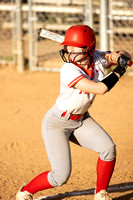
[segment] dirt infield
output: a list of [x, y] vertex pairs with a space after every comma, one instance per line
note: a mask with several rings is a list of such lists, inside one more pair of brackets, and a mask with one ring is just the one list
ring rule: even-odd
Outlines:
[[[12, 67], [7, 67], [0, 70], [0, 151], [0, 199], [5, 200], [14, 200], [17, 190], [23, 185], [42, 172], [50, 169], [50, 167], [41, 135], [41, 124], [43, 116], [48, 109], [54, 104], [59, 92], [59, 73], [48, 73], [40, 72], [32, 73], [26, 72], [20, 75]], [[133, 200], [133, 77], [127, 76], [124, 75], [116, 86], [108, 93], [103, 96], [98, 96], [90, 110], [91, 115], [112, 137], [117, 147], [117, 160], [115, 170], [111, 180], [109, 190], [112, 196], [116, 200]], [[79, 199], [86, 200], [93, 200], [93, 192], [95, 187], [96, 175], [96, 164], [98, 155], [95, 152], [78, 147], [71, 143], [71, 148], [73, 167], [71, 176], [67, 183], [61, 187], [40, 192], [35, 194], [35, 197], [44, 196], [53, 196], [46, 199], [61, 200], [75, 200]]]

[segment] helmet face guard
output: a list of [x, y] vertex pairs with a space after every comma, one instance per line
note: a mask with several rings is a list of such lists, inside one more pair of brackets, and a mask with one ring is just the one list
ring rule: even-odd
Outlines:
[[[91, 56], [87, 53], [89, 52], [83, 52], [85, 51], [81, 52], [66, 52], [65, 49], [61, 49], [59, 52], [61, 57], [62, 58], [64, 62], [70, 62], [71, 58], [69, 57], [73, 54], [75, 54], [75, 56], [73, 60], [74, 63], [75, 61], [75, 60], [77, 57], [78, 56], [82, 54], [85, 55], [82, 59], [77, 60], [76, 62], [80, 61], [88, 56]], [[66, 59], [65, 52], [67, 54], [67, 58]]]
[[60, 55], [62, 59], [64, 62], [69, 62], [67, 61], [71, 62], [66, 58], [65, 53], [66, 53], [64, 49], [60, 49], [62, 50], [59, 50]]

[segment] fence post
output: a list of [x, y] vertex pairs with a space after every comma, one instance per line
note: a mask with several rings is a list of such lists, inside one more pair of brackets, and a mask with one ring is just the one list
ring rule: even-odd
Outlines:
[[108, 30], [109, 34], [109, 50], [113, 51], [114, 47], [113, 34], [113, 17], [112, 13], [113, 5], [113, 0], [109, 0], [109, 13], [108, 11], [109, 17], [109, 32]]
[[29, 68], [32, 72], [34, 68], [34, 39], [33, 24], [33, 3], [32, 1], [34, 0], [28, 0], [28, 20], [29, 34]]
[[108, 0], [100, 0], [100, 49], [101, 51], [105, 51], [108, 50], [109, 46], [108, 35]]
[[[16, 10], [15, 5], [13, 9], [12, 7], [11, 17], [13, 26], [11, 30], [12, 34], [12, 49], [13, 59], [13, 63], [12, 61], [13, 66], [17, 66], [17, 62], [16, 51], [17, 46], [16, 45]], [[13, 0], [10, 2], [14, 3], [14, 1]]]
[[85, 0], [85, 23], [84, 21], [85, 24], [91, 26], [89, 27], [93, 28], [93, 1], [91, 0]]
[[16, 27], [17, 43], [17, 53], [16, 51], [17, 55], [17, 71], [20, 73], [22, 73], [24, 69], [24, 61], [23, 46], [23, 38], [22, 23], [22, 1], [20, 0], [16, 0]]

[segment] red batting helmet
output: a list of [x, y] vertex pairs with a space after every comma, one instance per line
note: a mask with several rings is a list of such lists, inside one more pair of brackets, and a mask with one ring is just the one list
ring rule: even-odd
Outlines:
[[86, 52], [87, 52], [92, 55], [94, 53], [96, 44], [95, 32], [90, 27], [86, 25], [77, 25], [70, 27], [66, 32], [64, 41], [60, 44], [63, 45], [78, 47], [87, 47]]

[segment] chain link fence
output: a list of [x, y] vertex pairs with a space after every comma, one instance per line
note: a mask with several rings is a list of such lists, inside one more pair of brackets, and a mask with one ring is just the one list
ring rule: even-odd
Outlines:
[[[40, 8], [39, 10], [36, 14], [37, 18], [37, 28], [44, 28], [59, 34], [64, 35], [66, 30], [71, 26], [73, 25], [80, 24], [87, 24], [93, 26], [94, 30], [98, 33], [98, 27], [97, 26], [98, 20], [98, 16], [95, 11], [98, 6], [99, 6], [99, 2], [98, 1], [78, 0], [80, 1], [72, 0], [67, 0], [61, 1], [53, 0], [49, 5], [47, 0], [45, 0], [45, 4], [40, 1], [42, 3], [38, 3], [40, 2], [34, 0], [34, 6], [41, 6], [45, 12], [40, 12]], [[45, 66], [45, 70], [51, 70], [51, 67], [58, 71], [58, 68], [60, 68], [62, 64], [62, 61], [59, 55], [59, 49], [62, 47], [56, 42], [51, 41], [47, 39], [38, 38], [38, 48], [37, 55], [38, 59], [37, 60], [38, 70], [43, 70]], [[93, 9], [94, 14], [93, 21], [90, 15], [90, 10], [89, 5], [90, 1], [93, 5]], [[97, 45], [98, 47], [98, 43], [97, 41]]]
[[[100, 29], [103, 29], [100, 26], [100, 0], [63, 0], [31, 0], [27, 1], [22, 1], [22, 20], [22, 47], [21, 52], [23, 56], [24, 65], [31, 68], [33, 66], [35, 70], [48, 70], [58, 71], [63, 63], [59, 55], [59, 49], [62, 47], [56, 42], [38, 37], [37, 33], [40, 28], [44, 28], [60, 34], [64, 35], [66, 30], [71, 26], [77, 24], [85, 24], [89, 25], [93, 28], [96, 33], [97, 45], [96, 49], [100, 50]], [[133, 0], [108, 0], [109, 5], [108, 8], [108, 12], [107, 16], [108, 20], [108, 27], [107, 31], [108, 37], [108, 49], [113, 50], [125, 49], [130, 52], [133, 58]], [[16, 3], [19, 0], [1, 0], [0, 5], [0, 40], [1, 44], [0, 53], [0, 62], [4, 63], [8, 62], [17, 63], [16, 58], [19, 52], [17, 40], [18, 39], [17, 30], [18, 29]]]
[[132, 54], [133, 57], [133, 47], [132, 49], [133, 43], [133, 0], [118, 0], [116, 1], [112, 0], [110, 1], [109, 10], [109, 19], [110, 25], [109, 23], [110, 45], [110, 49], [113, 50], [124, 48]]
[[[133, 0], [120, 0], [114, 1], [116, 0], [110, 0], [109, 9], [109, 34], [110, 38], [109, 43], [110, 50], [115, 50], [124, 49], [130, 53], [132, 57], [132, 61], [133, 59]], [[133, 74], [133, 70], [132, 68], [128, 68], [128, 70], [127, 70], [131, 75]]]
[[15, 2], [13, 0], [9, 1], [7, 0], [3, 0], [5, 1], [0, 1], [0, 63], [5, 64], [13, 61], [14, 47], [15, 43], [13, 38], [15, 34], [14, 35], [14, 30], [13, 28], [15, 23], [14, 14], [14, 8]]

